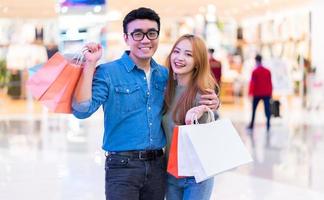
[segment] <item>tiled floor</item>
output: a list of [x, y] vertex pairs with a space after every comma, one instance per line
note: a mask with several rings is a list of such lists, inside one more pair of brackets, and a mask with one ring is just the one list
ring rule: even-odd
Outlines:
[[[22, 101], [6, 101], [6, 104], [0, 104], [0, 200], [18, 200], [22, 199], [45, 200], [93, 200], [104, 199], [104, 155], [101, 149], [102, 133], [102, 113], [99, 112], [87, 120], [80, 121], [69, 115], [49, 114], [37, 104], [26, 104]], [[212, 199], [221, 200], [284, 200], [288, 199], [299, 200], [324, 200], [324, 124], [322, 120], [324, 116], [324, 111], [308, 111], [301, 108], [299, 98], [286, 101], [282, 100], [282, 117], [273, 119], [271, 132], [268, 138], [265, 131], [263, 109], [258, 109], [256, 127], [252, 133], [245, 129], [250, 116], [249, 103], [246, 99], [240, 106], [232, 106], [224, 105], [220, 111], [221, 117], [229, 117], [234, 123], [241, 136], [254, 158], [254, 162], [218, 176], [216, 178]]]

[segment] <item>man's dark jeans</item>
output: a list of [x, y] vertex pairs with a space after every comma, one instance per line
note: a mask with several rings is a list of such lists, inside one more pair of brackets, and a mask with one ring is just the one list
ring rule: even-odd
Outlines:
[[267, 128], [267, 131], [271, 130], [270, 129], [270, 123], [271, 113], [270, 106], [270, 102], [271, 96], [259, 97], [255, 96], [257, 97], [253, 97], [252, 110], [252, 116], [251, 121], [249, 127], [249, 128], [253, 129], [254, 125], [255, 116], [256, 112], [257, 106], [260, 100], [262, 100], [264, 104], [264, 110], [267, 120], [266, 124]]
[[109, 154], [106, 159], [105, 168], [106, 173], [105, 178], [105, 188], [106, 200], [163, 200], [165, 195], [166, 181], [166, 160], [164, 155], [156, 158], [153, 160], [148, 160], [146, 161], [113, 154]]

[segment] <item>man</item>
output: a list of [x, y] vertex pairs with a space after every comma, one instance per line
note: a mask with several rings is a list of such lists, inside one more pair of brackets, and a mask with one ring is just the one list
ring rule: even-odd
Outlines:
[[253, 97], [252, 110], [252, 114], [251, 121], [248, 127], [249, 129], [253, 129], [254, 127], [255, 114], [256, 112], [257, 106], [260, 100], [262, 100], [264, 104], [265, 116], [266, 114], [267, 121], [266, 126], [268, 132], [270, 129], [270, 119], [271, 115], [270, 106], [270, 100], [272, 96], [272, 89], [271, 72], [266, 68], [262, 65], [262, 56], [260, 55], [256, 55], [255, 59], [256, 63], [256, 68], [253, 70], [250, 82], [249, 91], [249, 95]]
[[[73, 107], [73, 114], [79, 118], [87, 118], [103, 104], [104, 116], [104, 135], [102, 148], [108, 153], [105, 166], [106, 173], [105, 184], [106, 199], [113, 200], [163, 200], [165, 192], [166, 170], [166, 163], [163, 151], [166, 141], [161, 122], [164, 94], [168, 73], [166, 68], [156, 63], [152, 58], [158, 46], [158, 38], [160, 30], [160, 18], [154, 11], [148, 8], [138, 8], [127, 14], [123, 21], [124, 39], [130, 50], [125, 52], [120, 59], [95, 67], [102, 54], [102, 49], [100, 45], [91, 43], [85, 46], [88, 50], [85, 54], [84, 70], [75, 92]], [[213, 93], [204, 96], [201, 102], [205, 104], [210, 102], [215, 110], [217, 96]]]
[[220, 61], [216, 60], [213, 56], [215, 50], [213, 48], [209, 48], [208, 50], [209, 60], [210, 67], [215, 79], [219, 86], [220, 88], [221, 81], [222, 69], [222, 65]]

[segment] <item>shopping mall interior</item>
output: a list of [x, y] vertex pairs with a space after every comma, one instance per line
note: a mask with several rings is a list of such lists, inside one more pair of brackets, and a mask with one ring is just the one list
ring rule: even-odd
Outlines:
[[[100, 0], [96, 1], [52, 0], [0, 0], [0, 199], [5, 200], [31, 199], [36, 200], [90, 200], [105, 199], [104, 178], [105, 152], [101, 149], [103, 133], [103, 113], [101, 108], [89, 118], [80, 120], [69, 114], [54, 113], [34, 98], [26, 85], [36, 66], [43, 65], [57, 51], [65, 55], [74, 55], [80, 52], [84, 44], [91, 42], [101, 43], [104, 50], [101, 62], [106, 62], [119, 58], [127, 46], [123, 40], [122, 25], [123, 16], [131, 10], [142, 6], [152, 8], [161, 16], [161, 26], [158, 49], [153, 58], [163, 64], [173, 44], [182, 34], [189, 33], [197, 35], [204, 39], [207, 47], [215, 50], [214, 57], [221, 62], [220, 106], [218, 112], [220, 118], [229, 118], [233, 123], [240, 137], [253, 158], [253, 162], [219, 174], [215, 178], [215, 182], [211, 199], [216, 200], [320, 200], [324, 199], [324, 99], [324, 58], [321, 53], [324, 45], [324, 28], [322, 20], [324, 16], [324, 1], [320, 0], [198, 0], [163, 0]], [[271, 131], [266, 131], [266, 119], [262, 104], [258, 106], [254, 130], [247, 129], [251, 116], [252, 105], [248, 90], [251, 73], [254, 67], [254, 57], [258, 53], [264, 57], [264, 65], [271, 70], [273, 90], [272, 99], [279, 102], [278, 112], [271, 117]]]

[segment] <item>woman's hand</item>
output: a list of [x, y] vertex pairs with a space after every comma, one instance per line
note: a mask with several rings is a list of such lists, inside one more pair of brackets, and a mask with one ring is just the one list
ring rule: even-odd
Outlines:
[[84, 51], [83, 50], [84, 55], [84, 59], [83, 66], [86, 68], [91, 68], [95, 69], [97, 67], [97, 63], [100, 59], [102, 55], [102, 47], [100, 44], [94, 43], [88, 43], [83, 47]]
[[214, 90], [210, 89], [206, 89], [207, 94], [205, 94], [201, 95], [200, 101], [198, 102], [202, 105], [205, 105], [209, 107], [212, 111], [216, 111], [219, 107], [220, 105], [220, 101]]
[[193, 122], [193, 118], [194, 120], [196, 115], [197, 119], [199, 119], [203, 114], [203, 113], [208, 111], [208, 106], [204, 105], [202, 105], [194, 107], [187, 111], [185, 119], [185, 123], [188, 124], [192, 124]]

